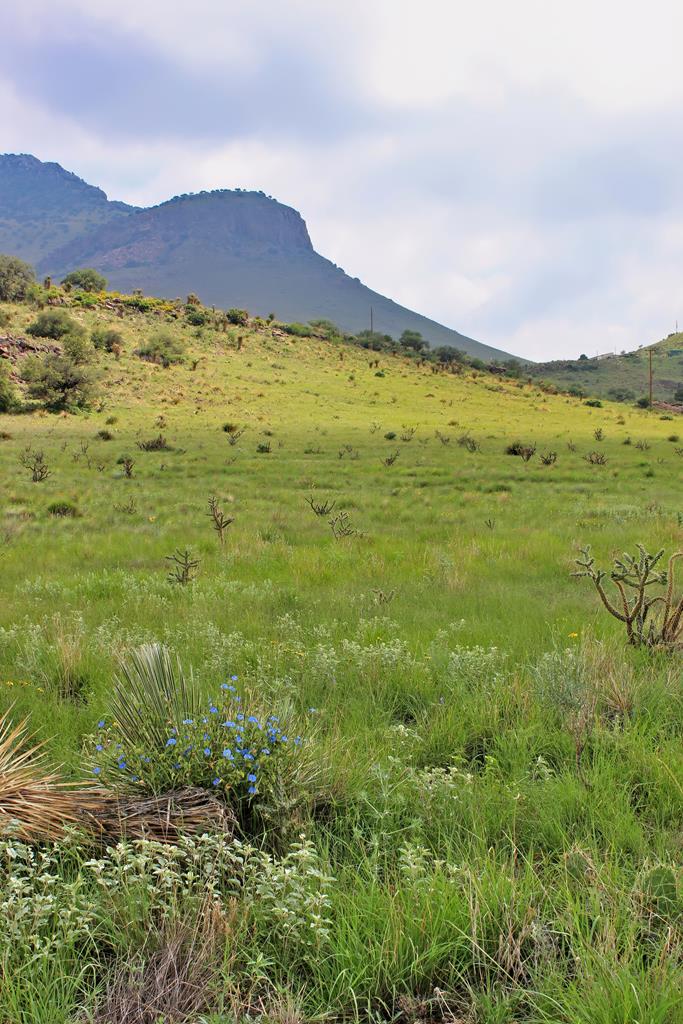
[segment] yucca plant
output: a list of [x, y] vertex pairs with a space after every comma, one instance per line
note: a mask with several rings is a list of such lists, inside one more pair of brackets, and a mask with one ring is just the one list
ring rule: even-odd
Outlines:
[[187, 678], [178, 659], [174, 662], [167, 648], [160, 644], [146, 644], [131, 653], [120, 665], [120, 674], [115, 677], [111, 709], [121, 742], [127, 747], [151, 750], [164, 748], [169, 726], [187, 717], [198, 717], [200, 713], [200, 697], [191, 677]]
[[56, 772], [46, 769], [42, 743], [32, 744], [26, 720], [14, 725], [10, 718], [10, 709], [0, 717], [0, 834], [10, 832], [26, 842], [53, 841], [62, 836], [66, 827], [81, 823], [84, 815], [96, 815], [100, 802], [97, 790], [62, 781]]

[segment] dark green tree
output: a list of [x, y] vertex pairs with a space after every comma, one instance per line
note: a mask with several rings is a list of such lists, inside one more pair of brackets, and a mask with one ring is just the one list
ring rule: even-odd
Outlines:
[[88, 292], [104, 291], [107, 287], [107, 279], [93, 268], [82, 268], [71, 272], [63, 279], [62, 284], [66, 287]]
[[21, 300], [26, 297], [29, 290], [35, 281], [35, 275], [33, 269], [29, 264], [14, 256], [0, 254], [0, 300], [12, 302]]

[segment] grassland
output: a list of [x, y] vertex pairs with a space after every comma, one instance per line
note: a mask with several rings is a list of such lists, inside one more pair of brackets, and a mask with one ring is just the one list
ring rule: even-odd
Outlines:
[[[210, 1007], [184, 1019], [197, 1021], [338, 1019], [586, 1024], [674, 1024], [681, 1020], [682, 680], [680, 656], [625, 648], [620, 625], [601, 611], [589, 583], [570, 577], [579, 548], [589, 542], [601, 564], [639, 543], [673, 552], [682, 544], [681, 422], [609, 402], [601, 409], [482, 373], [449, 375], [403, 360], [319, 340], [287, 337], [265, 326], [224, 333], [165, 323], [190, 349], [186, 364], [164, 368], [137, 359], [133, 349], [160, 325], [158, 316], [75, 311], [85, 326], [112, 324], [126, 339], [121, 358], [98, 355], [103, 399], [97, 411], [76, 415], [26, 414], [0, 417], [0, 422], [0, 620], [0, 709], [25, 716], [65, 774], [77, 779], [89, 770], [97, 721], [107, 716], [116, 660], [143, 642], [161, 641], [179, 655], [208, 700], [232, 674], [247, 701], [298, 723], [308, 760], [318, 765], [315, 808], [294, 823], [304, 843], [257, 862], [252, 888], [217, 890], [222, 917], [195, 957], [206, 967]], [[45, 853], [53, 915], [24, 921], [8, 879], [24, 876], [3, 845], [1, 906], [12, 941], [2, 940], [0, 1020], [39, 1023], [122, 1020], [101, 1010], [102, 996], [131, 965], [148, 965], [167, 942], [169, 923], [206, 920], [203, 892], [185, 879], [162, 899], [160, 855], [120, 875], [72, 843]], [[186, 587], [168, 583], [169, 555], [187, 549], [200, 565]], [[517, 439], [558, 454], [554, 465], [508, 456], [504, 448]], [[34, 484], [18, 458], [28, 445], [44, 452], [51, 475]], [[221, 547], [206, 512], [211, 495], [234, 520]], [[345, 509], [355, 534], [336, 538], [327, 520]], [[88, 928], [71, 928], [77, 890], [88, 904]], [[12, 333], [22, 333], [35, 311], [11, 306]], [[144, 452], [137, 444], [162, 433], [170, 449]], [[336, 503], [331, 515], [315, 516], [308, 497]], [[73, 506], [74, 517], [50, 514], [54, 502]], [[607, 463], [591, 466], [583, 456], [598, 449]], [[119, 460], [127, 455], [135, 462], [129, 480]], [[224, 424], [245, 430], [234, 445]], [[656, 886], [674, 876], [677, 893]]]

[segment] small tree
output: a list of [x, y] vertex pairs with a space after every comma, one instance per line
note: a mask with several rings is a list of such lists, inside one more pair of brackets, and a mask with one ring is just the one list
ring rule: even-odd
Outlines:
[[18, 406], [18, 400], [10, 376], [9, 368], [3, 359], [0, 363], [0, 413], [9, 413], [15, 410]]
[[69, 356], [50, 353], [43, 358], [34, 357], [27, 360], [21, 377], [27, 383], [29, 395], [42, 401], [47, 409], [55, 411], [89, 407], [96, 395], [96, 385], [94, 375], [89, 367], [74, 362]]
[[107, 290], [107, 281], [104, 276], [92, 268], [82, 268], [71, 272], [63, 279], [62, 284], [66, 287], [88, 292], [95, 292]]
[[35, 281], [35, 275], [33, 269], [29, 264], [14, 256], [0, 254], [0, 300], [12, 302], [24, 299]]

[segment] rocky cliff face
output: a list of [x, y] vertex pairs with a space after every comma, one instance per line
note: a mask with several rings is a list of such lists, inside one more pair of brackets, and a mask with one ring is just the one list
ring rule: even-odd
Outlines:
[[209, 256], [213, 259], [226, 255], [247, 258], [313, 252], [305, 222], [297, 212], [260, 193], [225, 190], [178, 197], [151, 209], [137, 211], [124, 219], [118, 219], [72, 241], [41, 261], [40, 270], [58, 274], [76, 266], [96, 266], [105, 273], [126, 267], [165, 267], [179, 260], [203, 264]]

